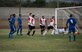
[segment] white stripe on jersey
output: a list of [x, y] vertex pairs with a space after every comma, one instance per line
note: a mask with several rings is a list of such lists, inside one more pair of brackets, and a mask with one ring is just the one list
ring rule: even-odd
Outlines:
[[46, 24], [46, 19], [41, 18], [40, 21], [40, 25], [45, 26]]
[[29, 18], [28, 23], [28, 25], [31, 25], [32, 17], [31, 16], [27, 17]]
[[51, 19], [51, 20], [48, 26], [54, 26], [54, 19]]
[[33, 18], [32, 17], [31, 26], [35, 26], [35, 19]]

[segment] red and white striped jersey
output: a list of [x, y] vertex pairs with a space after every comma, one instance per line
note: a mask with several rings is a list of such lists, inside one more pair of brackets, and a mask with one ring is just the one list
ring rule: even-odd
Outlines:
[[33, 18], [32, 17], [31, 26], [35, 26], [35, 19]]
[[30, 15], [28, 18], [28, 25], [31, 25], [32, 17]]
[[45, 19], [41, 18], [40, 19], [40, 25], [45, 26], [46, 24], [46, 19], [44, 18]]
[[50, 22], [48, 26], [54, 26], [55, 22], [54, 24], [55, 20], [54, 19], [50, 19]]

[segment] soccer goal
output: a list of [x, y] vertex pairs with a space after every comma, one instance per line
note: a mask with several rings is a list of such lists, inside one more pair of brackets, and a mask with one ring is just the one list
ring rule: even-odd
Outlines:
[[55, 9], [55, 25], [56, 23], [55, 27], [58, 28], [62, 28], [66, 27], [66, 22], [69, 17], [70, 14], [73, 14], [75, 19], [77, 20], [77, 24], [76, 27], [77, 31], [81, 31], [82, 33], [82, 6], [77, 6], [73, 7], [70, 7], [58, 8]]

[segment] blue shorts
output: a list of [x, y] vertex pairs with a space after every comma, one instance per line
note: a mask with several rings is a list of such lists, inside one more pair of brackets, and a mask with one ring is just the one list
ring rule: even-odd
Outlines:
[[14, 29], [13, 25], [10, 25], [10, 31], [12, 31], [13, 33]]
[[19, 30], [21, 27], [22, 29], [22, 25], [18, 25]]
[[75, 31], [75, 27], [69, 27], [69, 33], [73, 32], [74, 34], [76, 30]]

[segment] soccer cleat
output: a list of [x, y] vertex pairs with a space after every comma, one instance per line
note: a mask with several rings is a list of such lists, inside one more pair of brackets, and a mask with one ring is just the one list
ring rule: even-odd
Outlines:
[[47, 32], [46, 30], [43, 34], [43, 36], [45, 36]]
[[32, 36], [36, 33], [35, 32], [34, 30]]
[[28, 31], [27, 35], [30, 36], [30, 33]]
[[55, 31], [56, 30], [52, 30], [51, 36], [52, 35], [54, 35]]
[[19, 34], [22, 36], [24, 34]]

